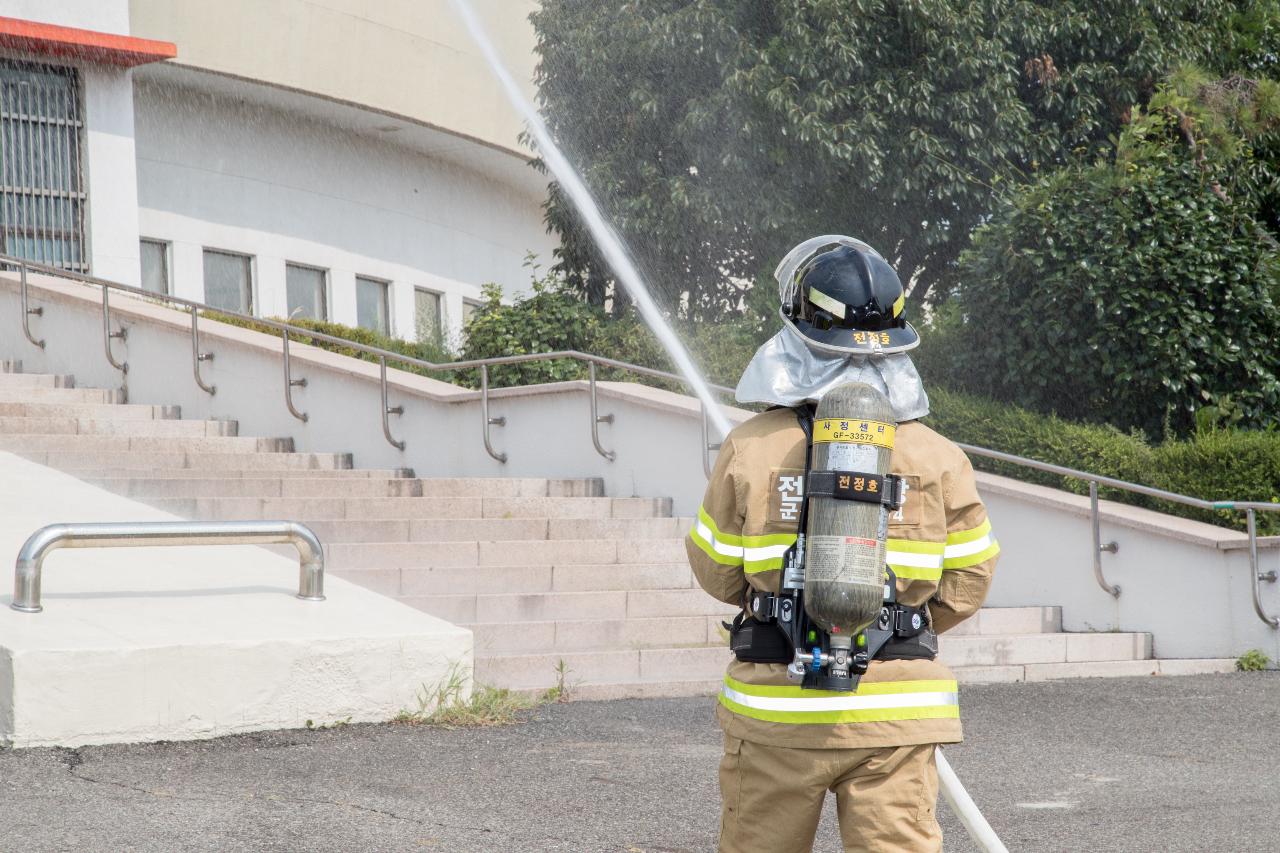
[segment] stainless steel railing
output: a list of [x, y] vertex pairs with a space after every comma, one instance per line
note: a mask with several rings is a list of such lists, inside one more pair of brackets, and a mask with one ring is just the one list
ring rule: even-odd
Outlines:
[[20, 612], [37, 613], [41, 611], [41, 585], [44, 560], [51, 551], [66, 548], [100, 548], [180, 545], [293, 544], [299, 552], [299, 585], [298, 598], [310, 601], [324, 601], [324, 557], [323, 548], [316, 534], [304, 524], [290, 521], [176, 521], [168, 522], [68, 523], [48, 525], [34, 532], [20, 549], [15, 565], [14, 593], [11, 608]]
[[[385, 440], [402, 452], [407, 443], [392, 436], [389, 415], [403, 415], [403, 406], [388, 406], [387, 360], [434, 372], [479, 369], [482, 439], [487, 454], [505, 464], [508, 455], [494, 448], [490, 427], [507, 425], [505, 416], [491, 417], [488, 367], [572, 358], [588, 365], [591, 431], [595, 451], [611, 462], [617, 455], [605, 449], [599, 439], [599, 423], [613, 423], [613, 414], [599, 415], [596, 367], [606, 367], [689, 386], [685, 379], [679, 375], [573, 350], [511, 356], [438, 364], [278, 321], [217, 309], [197, 302], [34, 263], [0, 253], [0, 263], [17, 266], [20, 273], [22, 328], [28, 341], [44, 349], [46, 341], [36, 339], [29, 327], [30, 316], [42, 316], [43, 308], [28, 308], [27, 269], [103, 288], [104, 332], [109, 358], [110, 332], [106, 304], [108, 290], [117, 290], [180, 306], [191, 311], [192, 360], [195, 381], [201, 389], [213, 395], [217, 388], [205, 384], [200, 374], [200, 362], [213, 359], [214, 354], [199, 351], [198, 311], [211, 311], [270, 328], [287, 338], [290, 332], [374, 356], [380, 365], [381, 419]], [[1108, 583], [1104, 575], [1101, 554], [1118, 552], [1117, 542], [1102, 543], [1097, 488], [1103, 486], [1207, 510], [1245, 511], [1254, 609], [1260, 619], [1273, 628], [1280, 628], [1280, 618], [1267, 614], [1262, 604], [1260, 583], [1277, 581], [1277, 572], [1259, 572], [1255, 512], [1280, 512], [1280, 505], [1261, 502], [1235, 501], [1209, 501], [976, 446], [960, 444], [966, 452], [1010, 464], [1082, 480], [1090, 484], [1090, 495], [1094, 577], [1101, 588], [1112, 596], [1120, 596], [1120, 586]], [[711, 436], [709, 416], [704, 406], [701, 416], [701, 450], [704, 472], [711, 476], [711, 452], [721, 446]], [[293, 405], [291, 390], [306, 381], [291, 378], [287, 343], [283, 350], [286, 408], [296, 417], [307, 420]], [[731, 395], [734, 389], [710, 384], [714, 391]], [[112, 367], [123, 369], [112, 358]]]
[[1093, 543], [1093, 564], [1095, 579], [1103, 590], [1116, 597], [1120, 595], [1120, 586], [1108, 584], [1103, 574], [1101, 558], [1102, 553], [1117, 553], [1119, 545], [1115, 542], [1101, 543], [1098, 487], [1102, 486], [1206, 510], [1245, 511], [1253, 606], [1258, 617], [1271, 628], [1280, 628], [1280, 619], [1265, 612], [1261, 599], [1261, 582], [1277, 582], [1277, 571], [1263, 572], [1259, 571], [1256, 524], [1256, 512], [1280, 512], [1280, 504], [1251, 501], [1209, 501], [1134, 483], [989, 449], [961, 443], [959, 447], [969, 454], [1087, 482], [1090, 490], [1090, 512]]
[[[613, 423], [613, 414], [599, 415], [596, 368], [612, 368], [640, 376], [674, 382], [688, 388], [688, 381], [676, 374], [573, 350], [480, 359], [447, 363], [434, 363], [275, 320], [255, 317], [179, 297], [147, 291], [143, 289], [58, 268], [37, 264], [15, 256], [0, 254], [0, 265], [14, 266], [19, 270], [23, 333], [32, 344], [44, 348], [47, 341], [36, 339], [30, 328], [30, 315], [43, 316], [43, 307], [28, 309], [27, 274], [31, 271], [102, 288], [104, 345], [109, 363], [115, 369], [127, 372], [127, 365], [116, 361], [110, 347], [112, 338], [124, 339], [123, 332], [111, 333], [107, 293], [112, 290], [128, 293], [177, 306], [191, 312], [192, 373], [197, 386], [210, 395], [216, 394], [216, 386], [207, 384], [201, 375], [200, 363], [213, 360], [215, 353], [200, 351], [199, 312], [206, 311], [228, 316], [279, 332], [285, 340], [283, 349], [284, 401], [289, 413], [303, 421], [309, 419], [295, 408], [291, 389], [305, 385], [306, 380], [292, 380], [287, 335], [293, 334], [328, 343], [371, 356], [380, 366], [381, 399], [383, 434], [389, 444], [403, 452], [408, 442], [393, 437], [389, 415], [403, 415], [403, 406], [389, 407], [386, 365], [389, 361], [431, 372], [445, 373], [473, 369], [479, 369], [483, 445], [487, 453], [498, 462], [506, 463], [507, 454], [494, 448], [490, 427], [507, 425], [505, 416], [490, 416], [489, 368], [551, 360], [574, 360], [587, 364], [591, 435], [595, 451], [609, 462], [616, 458], [616, 453], [605, 449], [599, 439], [599, 423]], [[710, 472], [710, 453], [721, 445], [710, 440], [709, 416], [704, 407], [702, 414], [702, 455], [704, 471]], [[734, 389], [710, 384], [711, 390], [731, 395]]]

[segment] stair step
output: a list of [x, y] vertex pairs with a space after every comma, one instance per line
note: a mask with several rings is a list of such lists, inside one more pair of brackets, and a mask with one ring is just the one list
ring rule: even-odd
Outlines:
[[358, 489], [367, 480], [408, 484], [413, 483], [412, 469], [367, 469], [345, 468], [317, 469], [281, 469], [265, 472], [256, 468], [216, 468], [203, 470], [158, 466], [144, 470], [116, 466], [66, 467], [59, 469], [79, 479], [117, 484], [134, 481], [200, 481], [229, 483], [241, 480], [259, 480], [279, 483], [281, 489], [299, 488], [290, 484], [301, 482], [303, 488], [310, 488], [312, 483], [339, 491], [347, 488]]
[[504, 622], [488, 622], [463, 624], [473, 632], [477, 657], [505, 654], [561, 653], [578, 652], [590, 649], [627, 649], [726, 646], [728, 641], [719, 634], [721, 616], [679, 616], [645, 618], [542, 621], [512, 623]]
[[465, 595], [507, 593], [591, 592], [667, 589], [685, 590], [694, 588], [692, 573], [686, 563], [656, 563], [652, 564], [631, 564], [536, 566], [525, 565], [406, 568], [349, 568], [332, 570], [333, 574], [388, 595], [403, 596]]
[[[65, 453], [160, 454], [181, 452], [191, 454], [271, 454], [292, 452], [294, 441], [290, 438], [271, 438], [228, 436], [212, 437], [159, 437], [133, 434], [131, 430], [121, 435], [36, 435], [0, 434], [0, 449], [15, 453], [32, 452]], [[168, 422], [172, 424], [192, 422]]]
[[[235, 437], [239, 426], [235, 421], [216, 420], [190, 421], [174, 419], [125, 418], [100, 420], [70, 417], [13, 417], [0, 415], [0, 436], [20, 436], [53, 435], [148, 437], [176, 438], [181, 437]], [[75, 449], [93, 449], [80, 447]]]
[[620, 543], [613, 540], [516, 540], [495, 542], [419, 542], [337, 543], [325, 546], [331, 568], [401, 568], [465, 566], [496, 566], [517, 564], [523, 562], [533, 565], [640, 563], [675, 562], [687, 558], [682, 539], [670, 539]]
[[[111, 492], [145, 501], [166, 498], [206, 499], [211, 498], [242, 498], [271, 499], [298, 493], [317, 496], [310, 500], [323, 500], [322, 496], [331, 495], [340, 500], [347, 498], [372, 501], [404, 499], [388, 495], [415, 493], [417, 481], [411, 478], [388, 477], [385, 471], [382, 478], [359, 476], [328, 476], [324, 477], [288, 476], [261, 476], [261, 472], [244, 472], [245, 476], [201, 476], [202, 472], [190, 472], [194, 476], [132, 477], [106, 477], [86, 476], [84, 472], [73, 472], [83, 479]], [[470, 506], [469, 499], [427, 499], [422, 500], [438, 500], [461, 501], [461, 506]], [[355, 468], [350, 474], [364, 473]]]
[[0, 388], [29, 388], [33, 387], [50, 388], [74, 388], [74, 377], [69, 375], [24, 373], [4, 371], [0, 373]]
[[183, 468], [207, 473], [219, 471], [252, 472], [260, 477], [264, 471], [274, 472], [289, 470], [304, 471], [314, 474], [325, 470], [350, 469], [352, 462], [351, 454], [338, 453], [223, 453], [162, 451], [92, 452], [62, 451], [20, 451], [16, 454], [33, 462], [66, 471], [89, 469], [152, 472], [164, 468]]
[[442, 496], [454, 497], [499, 498], [533, 497], [572, 498], [604, 497], [603, 478], [514, 478], [476, 477], [472, 478], [422, 478], [420, 495], [429, 497]]
[[983, 683], [1041, 681], [1071, 678], [1099, 678], [1161, 675], [1165, 676], [1194, 675], [1235, 672], [1235, 659], [1149, 659], [1145, 660], [1092, 661], [1031, 664], [1023, 666], [969, 666], [953, 668], [959, 682], [968, 684]]
[[[509, 535], [488, 535], [482, 522], [492, 522], [492, 530], [502, 529], [500, 522], [536, 521], [540, 528], [526, 538], [582, 539], [603, 538], [675, 538], [683, 535], [690, 523], [688, 519], [634, 517], [631, 499], [591, 498], [541, 498], [536, 506], [555, 509], [554, 517], [509, 512], [506, 499], [454, 497], [351, 497], [339, 487], [329, 490], [343, 496], [317, 497], [234, 496], [200, 497], [183, 490], [181, 481], [161, 484], [150, 478], [145, 486], [135, 486], [127, 479], [112, 484], [120, 493], [144, 499], [185, 500], [181, 508], [151, 501], [169, 511], [195, 513], [195, 517], [214, 519], [266, 517], [286, 517], [317, 522], [332, 527], [346, 521], [417, 520], [421, 522], [383, 540], [379, 540], [375, 527], [353, 525], [345, 531], [335, 529], [334, 541], [451, 541], [461, 539], [513, 538]], [[470, 524], [439, 526], [438, 519], [466, 519]], [[228, 488], [226, 484], [197, 484], [202, 492]], [[274, 482], [269, 487], [279, 495], [284, 487]], [[600, 513], [620, 512], [623, 518], [612, 518]], [[567, 517], [577, 510], [581, 518]], [[244, 488], [242, 479], [236, 487]], [[167, 494], [155, 493], [162, 488]]]
[[126, 402], [124, 392], [118, 389], [68, 388], [37, 386], [8, 386], [0, 384], [0, 402], [10, 402], [25, 403], [37, 401], [44, 402], [114, 404]]
[[670, 618], [679, 616], [724, 617], [735, 615], [737, 609], [711, 599], [699, 590], [611, 590], [584, 592], [469, 594], [417, 596], [401, 596], [400, 601], [454, 623], [573, 621], [588, 619]]
[[1038, 633], [1034, 634], [991, 636], [957, 636], [945, 635], [939, 639], [939, 661], [954, 667], [1049, 664], [1076, 662], [1145, 660], [1151, 656], [1151, 635], [1143, 633]]
[[1062, 630], [1061, 607], [984, 607], [972, 616], [946, 632], [946, 638], [977, 635], [993, 635], [1057, 633]]
[[177, 406], [156, 406], [135, 404], [65, 403], [41, 402], [0, 402], [0, 417], [63, 418], [84, 419], [96, 421], [115, 420], [123, 421], [177, 419], [181, 417], [181, 408]]
[[674, 682], [720, 682], [731, 657], [727, 647], [707, 648], [668, 648], [485, 656], [476, 658], [474, 679], [477, 683], [498, 685], [516, 689], [546, 689], [557, 685], [559, 677], [557, 670], [562, 661], [567, 671], [564, 680], [572, 695], [588, 685], [667, 684]]

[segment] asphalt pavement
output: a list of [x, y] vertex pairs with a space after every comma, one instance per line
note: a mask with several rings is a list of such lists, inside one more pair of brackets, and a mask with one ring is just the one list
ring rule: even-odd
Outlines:
[[[719, 810], [716, 771], [722, 745], [709, 698], [570, 703], [542, 706], [518, 726], [492, 729], [446, 730], [388, 724], [235, 736], [211, 741], [0, 752], [0, 851], [50, 851], [609, 851], [643, 853], [714, 850]], [[1280, 672], [1231, 675], [1088, 680], [964, 687], [961, 697], [968, 741], [946, 751], [961, 779], [1011, 851], [1257, 851], [1280, 849], [1275, 820], [1280, 802]], [[940, 808], [948, 851], [974, 850], [956, 819]], [[840, 850], [834, 819], [827, 808], [816, 851]]]

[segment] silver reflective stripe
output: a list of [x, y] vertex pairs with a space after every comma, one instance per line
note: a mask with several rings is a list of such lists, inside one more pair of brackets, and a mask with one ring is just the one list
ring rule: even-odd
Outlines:
[[756, 696], [742, 693], [725, 684], [722, 688], [723, 695], [728, 699], [742, 706], [759, 710], [785, 712], [819, 712], [920, 707], [951, 706], [958, 705], [958, 692], [895, 693], [879, 695], [802, 698], [772, 697]]
[[944, 558], [949, 559], [963, 557], [978, 553], [990, 547], [993, 542], [992, 536], [988, 533], [978, 539], [968, 542], [945, 546]]
[[911, 552], [888, 550], [886, 554], [886, 562], [892, 565], [900, 565], [924, 568], [934, 568], [941, 569], [943, 565], [944, 554], [924, 554]]
[[783, 557], [791, 546], [787, 544], [774, 545], [754, 547], [747, 547], [739, 549], [739, 553], [744, 555], [746, 561], [758, 562], [769, 559], [774, 559]]
[[730, 545], [717, 540], [713, 532], [701, 519], [696, 519], [695, 524], [695, 530], [698, 536], [717, 553], [727, 557], [742, 559], [744, 550], [741, 546]]

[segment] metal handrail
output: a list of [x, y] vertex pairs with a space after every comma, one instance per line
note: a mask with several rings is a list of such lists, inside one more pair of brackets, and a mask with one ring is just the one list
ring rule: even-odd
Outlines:
[[27, 265], [19, 260], [20, 290], [21, 315], [21, 324], [25, 336], [30, 343], [42, 349], [46, 348], [46, 341], [42, 339], [36, 339], [30, 329], [29, 319], [31, 315], [43, 316], [43, 307], [29, 308], [29, 303], [27, 274]]
[[[200, 376], [200, 362], [212, 360], [215, 354], [199, 352], [197, 313], [201, 311], [211, 312], [268, 328], [283, 335], [292, 334], [331, 344], [377, 358], [383, 368], [382, 419], [387, 441], [399, 449], [404, 449], [404, 443], [391, 437], [387, 414], [402, 414], [402, 407], [388, 410], [385, 371], [386, 360], [430, 372], [452, 372], [480, 368], [482, 374], [481, 403], [484, 419], [484, 438], [487, 451], [496, 459], [506, 462], [506, 453], [496, 453], [489, 441], [489, 426], [505, 424], [505, 418], [490, 420], [487, 413], [488, 402], [487, 367], [557, 360], [576, 360], [590, 366], [622, 370], [636, 375], [673, 382], [689, 388], [690, 382], [680, 375], [574, 350], [567, 350], [443, 363], [436, 363], [283, 322], [210, 306], [204, 303], [28, 261], [15, 256], [0, 254], [0, 264], [17, 265], [23, 283], [22, 290], [23, 308], [26, 309], [26, 270], [122, 292], [180, 307], [192, 312], [192, 337], [193, 371], [197, 385], [212, 396], [216, 391], [216, 386], [207, 385]], [[45, 342], [33, 339], [24, 313], [23, 328], [30, 342], [43, 348]], [[731, 395], [734, 389], [709, 383], [710, 390]], [[593, 437], [598, 435], [596, 428], [598, 417], [592, 404], [591, 411]], [[708, 432], [708, 413], [703, 410], [703, 434]], [[718, 445], [703, 448], [704, 457]], [[28, 313], [40, 315], [44, 309], [36, 308]], [[594, 382], [590, 390], [594, 396]]]
[[1103, 544], [1100, 540], [1100, 516], [1097, 491], [1099, 486], [1103, 486], [1185, 505], [1204, 510], [1245, 511], [1253, 605], [1258, 617], [1271, 628], [1280, 628], [1280, 618], [1267, 614], [1261, 600], [1261, 581], [1277, 582], [1277, 571], [1263, 572], [1259, 571], [1256, 524], [1256, 511], [1280, 512], [1280, 504], [1252, 501], [1210, 501], [1080, 470], [963, 443], [957, 444], [966, 453], [1087, 482], [1090, 487], [1090, 512], [1093, 535], [1093, 554], [1095, 578], [1103, 590], [1114, 596], [1119, 596], [1121, 587], [1108, 584], [1102, 573], [1101, 554], [1105, 552], [1116, 553], [1119, 546], [1115, 541]]
[[[212, 395], [216, 388], [204, 384], [199, 375], [199, 362], [213, 359], [213, 353], [199, 353], [197, 311], [211, 311], [278, 331], [287, 336], [292, 333], [377, 357], [380, 365], [383, 434], [391, 445], [403, 451], [406, 443], [391, 436], [388, 414], [403, 414], [403, 406], [388, 407], [387, 359], [428, 371], [443, 372], [480, 368], [480, 396], [484, 447], [492, 458], [506, 463], [508, 456], [493, 449], [489, 427], [505, 425], [506, 417], [490, 418], [489, 410], [488, 367], [553, 360], [570, 359], [588, 364], [592, 436], [598, 452], [610, 458], [598, 442], [598, 422], [594, 367], [606, 367], [689, 386], [689, 381], [679, 375], [574, 350], [497, 357], [439, 364], [278, 321], [215, 308], [202, 303], [26, 261], [13, 256], [0, 254], [0, 262], [19, 266], [22, 285], [23, 331], [32, 343], [43, 348], [46, 341], [34, 339], [29, 329], [28, 314], [42, 315], [43, 308], [27, 309], [26, 269], [119, 291], [188, 308], [192, 313], [193, 366], [197, 385]], [[1096, 488], [1103, 486], [1207, 510], [1245, 511], [1251, 519], [1255, 511], [1280, 512], [1280, 504], [1248, 501], [1209, 501], [967, 444], [958, 445], [967, 453], [1091, 483], [1091, 514], [1093, 533], [1093, 558], [1095, 579], [1106, 593], [1118, 597], [1120, 588], [1107, 582], [1102, 571], [1101, 554], [1118, 552], [1117, 542], [1100, 542], [1100, 522]], [[1260, 581], [1276, 582], [1277, 572], [1260, 573], [1257, 560], [1256, 529], [1249, 525], [1250, 560], [1254, 606], [1260, 618], [1273, 628], [1280, 628], [1280, 619], [1266, 614], [1261, 603]], [[704, 404], [701, 408], [703, 468], [709, 477], [711, 470], [710, 452], [722, 446], [711, 440], [709, 415]], [[734, 389], [709, 383], [710, 390], [731, 395]], [[286, 387], [286, 404], [291, 406]]]
[[129, 367], [127, 362], [117, 362], [112, 352], [111, 345], [112, 339], [119, 339], [123, 342], [127, 340], [127, 330], [123, 327], [117, 332], [111, 332], [109, 316], [109, 289], [103, 288], [102, 293], [102, 306], [104, 347], [107, 360], [111, 367], [127, 375]]
[[308, 381], [304, 378], [298, 379], [292, 379], [289, 347], [290, 343], [288, 332], [282, 332], [283, 362], [285, 397], [286, 406], [291, 415], [305, 423], [309, 421], [309, 414], [300, 411], [296, 408], [292, 398], [292, 388], [297, 387], [306, 387]]
[[170, 522], [68, 523], [48, 525], [34, 532], [20, 549], [15, 565], [14, 593], [11, 608], [20, 612], [37, 613], [41, 611], [41, 585], [43, 561], [51, 551], [64, 548], [99, 548], [171, 545], [293, 544], [299, 552], [299, 599], [322, 602], [325, 561], [323, 548], [316, 534], [307, 525], [290, 521], [174, 521]]

